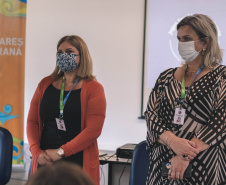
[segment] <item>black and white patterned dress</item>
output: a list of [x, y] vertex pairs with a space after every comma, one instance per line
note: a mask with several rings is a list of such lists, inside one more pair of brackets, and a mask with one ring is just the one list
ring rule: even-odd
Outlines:
[[[187, 95], [183, 104], [182, 107], [186, 109], [186, 112], [184, 125], [180, 125], [172, 124], [176, 105], [175, 100], [180, 97], [181, 89], [181, 83], [173, 77], [177, 68], [164, 71], [159, 77], [150, 95], [148, 105], [145, 114], [148, 129], [147, 134], [147, 144], [149, 149], [151, 147], [149, 171], [147, 181], [147, 185], [178, 184], [201, 185], [213, 185], [226, 184], [226, 66], [220, 65], [202, 77], [198, 80], [194, 82], [188, 90]], [[167, 130], [171, 131], [178, 137], [189, 139], [196, 137], [211, 146], [210, 148], [200, 153], [190, 162], [192, 165], [192, 177], [181, 181], [173, 181], [169, 182], [166, 178], [161, 177], [161, 163], [169, 161], [173, 157], [169, 155], [169, 148], [157, 142], [158, 137]]]

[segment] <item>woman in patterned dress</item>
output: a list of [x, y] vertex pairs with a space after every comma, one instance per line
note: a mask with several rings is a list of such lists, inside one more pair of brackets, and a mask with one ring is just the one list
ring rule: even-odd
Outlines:
[[[179, 41], [178, 51], [185, 62], [181, 67], [169, 69], [161, 73], [150, 95], [149, 100], [145, 114], [148, 129], [147, 132], [147, 145], [151, 150], [149, 171], [147, 179], [147, 185], [177, 184], [202, 185], [217, 185], [226, 183], [226, 99], [226, 67], [222, 65], [222, 51], [218, 44], [218, 38], [216, 25], [208, 16], [200, 14], [185, 17], [177, 24], [177, 37]], [[170, 166], [167, 177], [162, 176], [162, 162], [170, 162]], [[184, 173], [189, 164], [192, 166], [191, 177], [184, 177]]]

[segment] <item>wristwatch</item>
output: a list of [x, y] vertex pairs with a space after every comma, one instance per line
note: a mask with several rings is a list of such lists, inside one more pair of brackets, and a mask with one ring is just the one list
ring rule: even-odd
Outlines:
[[64, 152], [65, 151], [61, 148], [59, 148], [59, 150], [57, 152], [58, 155], [63, 158], [65, 157]]

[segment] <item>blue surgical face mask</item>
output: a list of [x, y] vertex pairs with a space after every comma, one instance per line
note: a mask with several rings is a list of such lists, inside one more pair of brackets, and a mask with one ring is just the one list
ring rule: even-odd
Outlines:
[[75, 59], [77, 55], [76, 55], [72, 53], [65, 53], [61, 52], [63, 53], [57, 53], [56, 60], [56, 65], [64, 72], [68, 73], [72, 71], [76, 68], [78, 64], [75, 61]]

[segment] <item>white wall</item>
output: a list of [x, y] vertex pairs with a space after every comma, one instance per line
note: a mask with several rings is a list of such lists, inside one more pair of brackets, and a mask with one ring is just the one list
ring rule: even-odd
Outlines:
[[[55, 64], [56, 45], [59, 39], [66, 35], [75, 34], [80, 36], [84, 39], [88, 46], [94, 63], [94, 73], [100, 83], [104, 86], [107, 100], [107, 115], [102, 133], [98, 140], [100, 149], [113, 150], [126, 143], [138, 143], [146, 138], [146, 125], [144, 120], [137, 120], [140, 115], [141, 93], [142, 60], [144, 5], [144, 0], [95, 0], [91, 1], [85, 0], [39, 0], [37, 1], [28, 1], [27, 6], [27, 22], [26, 45], [25, 93], [25, 121], [27, 117], [30, 101], [39, 82], [42, 78], [48, 75], [53, 71]], [[28, 141], [25, 135], [25, 143]]]

